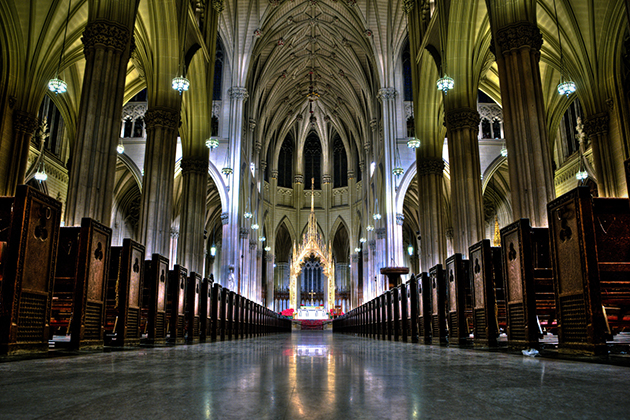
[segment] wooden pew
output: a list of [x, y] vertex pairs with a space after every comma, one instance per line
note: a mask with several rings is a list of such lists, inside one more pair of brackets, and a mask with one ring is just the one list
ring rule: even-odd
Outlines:
[[400, 341], [402, 333], [401, 328], [402, 319], [400, 310], [401, 304], [401, 298], [402, 298], [399, 285], [390, 290], [391, 294], [391, 298], [392, 330], [392, 339], [395, 341]]
[[430, 269], [431, 289], [431, 298], [432, 302], [431, 309], [431, 321], [432, 343], [435, 344], [445, 344], [449, 341], [447, 340], [446, 317], [446, 281], [443, 268], [441, 264], [439, 264]]
[[6, 243], [2, 264], [3, 268], [2, 281], [0, 320], [0, 354], [10, 354], [22, 352], [47, 352], [48, 348], [50, 312], [57, 255], [61, 209], [61, 203], [28, 186], [22, 185], [17, 187], [15, 197], [0, 197], [0, 241]]
[[221, 285], [217, 283], [214, 283], [212, 289], [212, 302], [211, 315], [212, 319], [211, 330], [210, 336], [213, 341], [218, 340], [224, 340], [223, 319], [222, 303], [223, 295], [223, 289]]
[[391, 290], [387, 290], [384, 294], [385, 298], [385, 308], [384, 312], [385, 316], [385, 330], [386, 340], [393, 340], [393, 298]]
[[234, 293], [233, 312], [233, 335], [234, 339], [240, 339], [240, 311], [241, 301], [242, 297], [238, 294]]
[[418, 342], [418, 326], [417, 322], [418, 318], [418, 280], [412, 273], [411, 279], [406, 283], [407, 299], [406, 328], [408, 333], [407, 340], [409, 342]]
[[200, 303], [199, 309], [200, 317], [200, 342], [209, 342], [212, 338], [211, 328], [212, 324], [212, 296], [213, 280], [204, 277], [201, 284]]
[[420, 343], [429, 344], [431, 341], [432, 328], [431, 327], [432, 321], [431, 312], [432, 314], [431, 297], [432, 290], [431, 283], [431, 279], [428, 273], [425, 272], [420, 274], [416, 277], [418, 290], [418, 319], [417, 323], [418, 327], [418, 339]]
[[559, 336], [559, 349], [563, 351], [581, 351], [598, 354], [606, 352], [606, 340], [609, 328], [614, 333], [630, 328], [630, 202], [623, 198], [592, 198], [588, 187], [579, 187], [548, 203], [548, 212], [551, 234], [551, 244], [558, 314]]
[[169, 260], [161, 255], [157, 254], [153, 254], [151, 260], [145, 260], [145, 267], [143, 309], [146, 313], [146, 339], [141, 340], [143, 343], [151, 345], [161, 345], [166, 343], [168, 328], [167, 303], [168, 297]]
[[453, 255], [446, 260], [446, 270], [448, 281], [448, 313], [449, 343], [456, 345], [468, 345], [469, 341], [469, 320], [472, 320], [472, 309], [470, 303], [470, 294], [469, 261], [464, 259], [462, 254], [458, 254]]
[[106, 336], [106, 345], [125, 346], [136, 346], [140, 344], [141, 336], [141, 311], [142, 307], [144, 260], [145, 249], [143, 245], [127, 238], [123, 240], [123, 247], [112, 247], [109, 272], [107, 283], [106, 318], [105, 323]]
[[492, 246], [489, 240], [482, 240], [469, 248], [470, 262], [470, 270], [473, 298], [474, 344], [481, 346], [496, 346], [499, 333], [499, 312], [498, 299], [502, 297], [504, 306], [503, 287], [503, 279], [501, 257], [501, 248]]
[[168, 294], [167, 315], [169, 318], [169, 331], [168, 342], [174, 344], [181, 344], [185, 342], [185, 329], [186, 325], [185, 318], [185, 301], [187, 285], [187, 269], [177, 264], [169, 271], [168, 284]]
[[[110, 261], [111, 229], [89, 218], [82, 218], [81, 227], [63, 227], [60, 231], [60, 237], [57, 266], [51, 311], [51, 317], [57, 322], [63, 322], [64, 318], [69, 325], [70, 341], [70, 347], [76, 350], [81, 349], [102, 347], [104, 343], [104, 337], [106, 286]], [[52, 338], [55, 342], [57, 335]]]
[[507, 309], [507, 324], [508, 346], [515, 348], [524, 348], [537, 347], [539, 338], [543, 335], [538, 321], [540, 317], [540, 324], [551, 327], [555, 322], [555, 303], [553, 299], [553, 286], [549, 256], [549, 236], [547, 228], [531, 228], [528, 219], [522, 219], [505, 227], [501, 231], [503, 274], [505, 282], [505, 289]]
[[383, 294], [376, 297], [377, 303], [378, 304], [377, 311], [377, 323], [378, 333], [377, 335], [379, 339], [386, 339], [385, 307], [385, 295]]
[[368, 308], [369, 314], [368, 319], [369, 325], [368, 332], [368, 336], [373, 339], [377, 338], [377, 326], [376, 321], [377, 303], [375, 299], [368, 302]]
[[231, 340], [234, 336], [234, 325], [233, 318], [234, 310], [235, 292], [230, 290], [226, 293], [225, 312], [226, 337], [226, 339]]
[[245, 313], [245, 309], [247, 302], [248, 298], [247, 300], [246, 298], [241, 296], [239, 300], [238, 311], [238, 338], [246, 338], [245, 327], [245, 318], [244, 320]]
[[405, 342], [409, 341], [410, 336], [408, 319], [409, 313], [410, 297], [408, 291], [408, 285], [405, 283], [403, 283], [399, 286], [400, 290], [400, 319], [401, 337], [401, 341]]
[[200, 309], [200, 302], [202, 299], [202, 278], [200, 274], [193, 272], [191, 272], [187, 280], [187, 289], [185, 306], [186, 324], [186, 343], [193, 344], [200, 342], [200, 320], [201, 314]]

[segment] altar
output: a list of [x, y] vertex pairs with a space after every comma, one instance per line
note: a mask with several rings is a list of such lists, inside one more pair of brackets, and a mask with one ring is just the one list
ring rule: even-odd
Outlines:
[[328, 315], [323, 307], [315, 306], [302, 306], [297, 312], [296, 319], [301, 320], [325, 320], [329, 319]]

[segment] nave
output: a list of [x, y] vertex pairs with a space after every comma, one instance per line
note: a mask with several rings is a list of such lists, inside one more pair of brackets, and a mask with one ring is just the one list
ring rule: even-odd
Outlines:
[[529, 357], [513, 354], [374, 340], [322, 331], [309, 331], [224, 342], [78, 354], [66, 357], [47, 357], [0, 364], [0, 419], [288, 419], [400, 419], [589, 418], [627, 419], [630, 406], [627, 391], [630, 380], [627, 367]]

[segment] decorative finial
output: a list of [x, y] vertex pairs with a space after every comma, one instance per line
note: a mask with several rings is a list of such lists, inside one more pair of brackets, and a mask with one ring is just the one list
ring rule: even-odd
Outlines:
[[311, 212], [314, 212], [314, 176], [311, 180]]

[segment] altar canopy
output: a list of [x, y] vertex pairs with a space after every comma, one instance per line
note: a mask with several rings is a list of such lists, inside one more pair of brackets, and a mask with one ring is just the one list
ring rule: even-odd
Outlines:
[[297, 300], [297, 290], [298, 284], [297, 280], [306, 262], [310, 258], [318, 258], [323, 271], [323, 275], [328, 279], [327, 286], [327, 298], [325, 304], [326, 309], [332, 304], [334, 308], [335, 296], [335, 286], [334, 263], [332, 256], [332, 248], [329, 243], [327, 246], [319, 234], [317, 227], [317, 222], [314, 210], [314, 192], [313, 188], [314, 182], [312, 182], [311, 197], [311, 211], [309, 217], [307, 233], [304, 234], [301, 245], [294, 243], [291, 266], [289, 295], [290, 307], [296, 309], [300, 309]]

